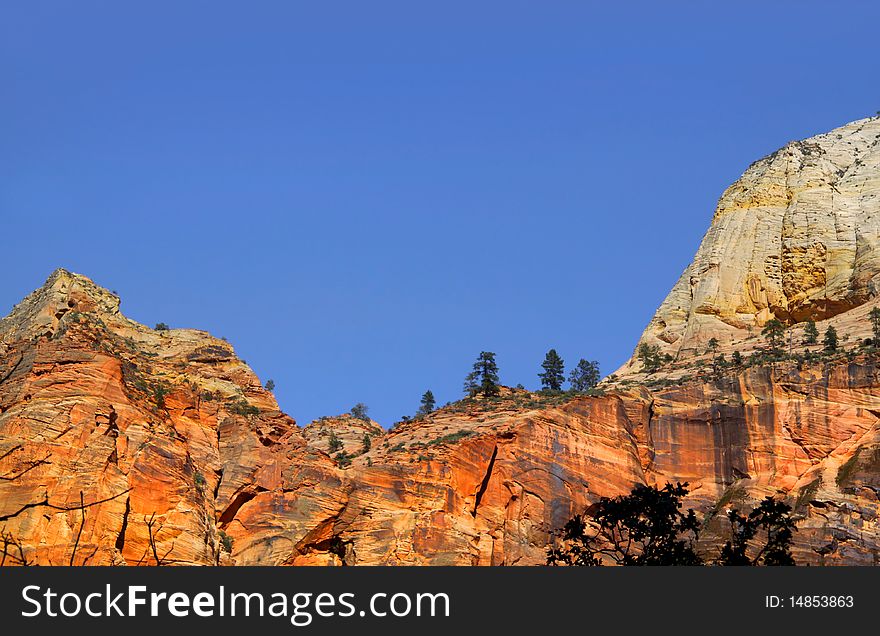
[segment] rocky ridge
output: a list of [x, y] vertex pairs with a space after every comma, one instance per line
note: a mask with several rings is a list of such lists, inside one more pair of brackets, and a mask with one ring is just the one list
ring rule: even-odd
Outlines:
[[[794, 557], [803, 564], [877, 564], [880, 559], [878, 512], [880, 489], [880, 348], [864, 340], [872, 335], [867, 313], [877, 305], [875, 257], [878, 119], [870, 119], [791, 145], [755, 164], [726, 192], [696, 258], [641, 337], [673, 358], [658, 371], [647, 374], [636, 357], [591, 395], [544, 395], [506, 388], [499, 397], [462, 400], [387, 430], [351, 416], [325, 418], [300, 429], [226, 342], [199, 330], [152, 330], [121, 315], [118, 298], [82, 276], [59, 270], [0, 322], [0, 557], [2, 564], [230, 565], [381, 564], [523, 565], [543, 563], [550, 533], [599, 497], [628, 492], [635, 483], [690, 482], [690, 502], [705, 520], [707, 539], [725, 532], [723, 511], [732, 505], [745, 509], [768, 494], [784, 498], [794, 507], [798, 522]], [[839, 329], [842, 347], [833, 353], [803, 342], [801, 330], [807, 317]], [[759, 328], [773, 317], [785, 322], [791, 336], [784, 355], [767, 359]], [[715, 365], [716, 353], [745, 355], [742, 363]], [[330, 432], [340, 441], [343, 458], [329, 448]], [[710, 338], [718, 340], [718, 352], [706, 352]]]

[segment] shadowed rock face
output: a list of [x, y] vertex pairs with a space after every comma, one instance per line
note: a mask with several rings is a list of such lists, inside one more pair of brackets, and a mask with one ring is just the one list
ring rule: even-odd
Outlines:
[[[0, 564], [325, 564], [435, 564], [486, 565], [543, 563], [551, 532], [600, 497], [627, 493], [636, 483], [690, 482], [690, 504], [705, 518], [705, 548], [710, 554], [726, 531], [724, 511], [732, 505], [745, 510], [768, 494], [787, 499], [797, 513], [796, 561], [817, 564], [878, 564], [878, 496], [880, 485], [880, 386], [875, 349], [858, 349], [859, 340], [872, 335], [868, 312], [876, 306], [874, 257], [878, 120], [866, 120], [783, 150], [755, 164], [725, 195], [696, 259], [656, 315], [643, 338], [677, 357], [659, 372], [645, 375], [637, 361], [625, 366], [598, 397], [562, 398], [505, 388], [499, 398], [464, 400], [386, 431], [350, 416], [329, 417], [299, 429], [227, 343], [198, 330], [152, 330], [121, 315], [118, 298], [85, 278], [59, 269], [0, 324]], [[773, 315], [794, 325], [787, 349], [801, 359], [708, 371], [705, 348], [710, 336], [718, 339], [720, 353], [747, 352], [763, 347], [758, 327]], [[817, 357], [819, 345], [804, 345], [796, 321], [816, 317], [820, 331], [834, 324], [848, 352]], [[330, 432], [338, 439], [347, 457], [330, 456]]]

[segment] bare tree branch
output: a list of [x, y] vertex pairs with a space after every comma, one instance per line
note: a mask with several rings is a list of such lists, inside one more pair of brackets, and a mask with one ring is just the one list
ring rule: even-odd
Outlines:
[[132, 488], [126, 490], [104, 499], [80, 506], [59, 506], [50, 503], [47, 493], [42, 501], [26, 504], [13, 513], [6, 515], [0, 515], [0, 521], [5, 521], [19, 515], [28, 509], [43, 506], [60, 511], [72, 511], [92, 507], [110, 501], [130, 492]]
[[52, 463], [48, 461], [51, 454], [40, 460], [28, 462], [28, 467], [22, 471], [17, 474], [13, 475], [6, 475], [0, 476], [0, 480], [13, 481], [19, 478], [31, 470], [39, 466], [48, 464]]
[[80, 501], [81, 523], [76, 538], [70, 560], [69, 565], [73, 566], [76, 553], [85, 522], [85, 508], [83, 491], [80, 491]]

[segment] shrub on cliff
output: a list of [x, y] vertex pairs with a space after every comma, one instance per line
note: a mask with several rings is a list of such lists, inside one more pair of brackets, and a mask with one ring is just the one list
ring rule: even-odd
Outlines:
[[242, 396], [232, 402], [229, 406], [229, 411], [236, 414], [244, 416], [251, 416], [260, 414], [259, 408], [252, 405]]
[[338, 438], [335, 433], [331, 430], [328, 442], [328, 449], [331, 454], [343, 448], [343, 443]]
[[661, 353], [659, 345], [650, 345], [645, 342], [638, 346], [637, 355], [638, 359], [642, 362], [644, 371], [650, 373], [658, 370], [663, 364], [666, 359]]
[[219, 534], [220, 543], [222, 547], [227, 553], [231, 554], [233, 549], [233, 538], [228, 535], [223, 531], [221, 530]]
[[165, 396], [169, 394], [169, 389], [161, 384], [159, 384], [153, 387], [153, 395], [157, 408], [164, 410], [166, 407]]
[[561, 391], [564, 380], [564, 361], [558, 354], [555, 349], [549, 349], [542, 364], [543, 372], [538, 374], [541, 381], [542, 389], [552, 391]]

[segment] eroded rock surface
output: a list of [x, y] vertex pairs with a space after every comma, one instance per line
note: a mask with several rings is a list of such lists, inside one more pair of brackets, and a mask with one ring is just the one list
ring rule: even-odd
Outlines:
[[[759, 333], [768, 320], [774, 317], [789, 325], [811, 319], [837, 325], [837, 317], [876, 298], [880, 284], [880, 116], [861, 120], [803, 141], [795, 141], [753, 164], [721, 197], [710, 226], [694, 258], [657, 311], [639, 342], [660, 346], [662, 351], [680, 360], [703, 353], [710, 339], [715, 338], [725, 345]], [[623, 374], [639, 369], [635, 359], [617, 373]]]
[[[696, 258], [658, 311], [642, 338], [672, 358], [650, 375], [635, 358], [593, 396], [547, 396], [506, 388], [498, 398], [464, 400], [386, 430], [348, 415], [319, 420], [300, 430], [227, 343], [198, 330], [152, 330], [121, 315], [118, 298], [84, 277], [60, 270], [0, 322], [0, 557], [3, 564], [141, 564], [302, 565], [413, 564], [500, 565], [543, 563], [550, 533], [598, 498], [628, 492], [636, 483], [690, 482], [690, 501], [706, 521], [706, 551], [726, 532], [723, 511], [732, 505], [745, 510], [768, 494], [788, 500], [798, 517], [795, 559], [810, 564], [877, 564], [880, 557], [878, 498], [880, 483], [880, 353], [872, 338], [869, 311], [877, 306], [880, 163], [880, 121], [874, 117], [787, 147], [753, 165], [724, 195]], [[773, 316], [789, 327], [785, 355], [730, 363], [734, 352], [744, 356], [767, 349], [759, 329]], [[842, 350], [823, 354], [822, 345], [803, 343], [803, 320], [838, 328]], [[728, 356], [724, 365], [712, 362], [719, 352]]]

